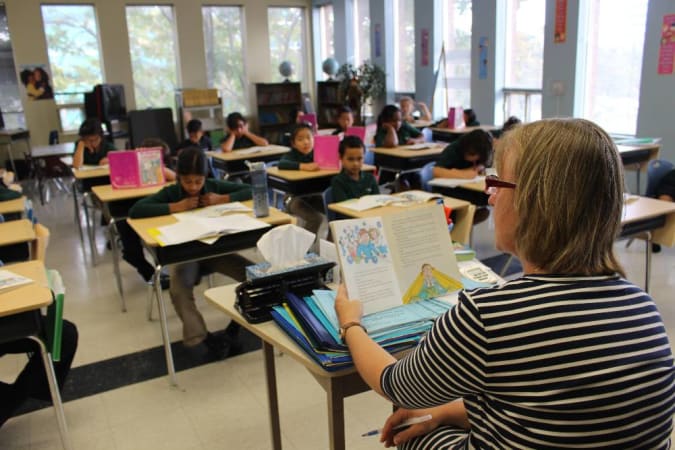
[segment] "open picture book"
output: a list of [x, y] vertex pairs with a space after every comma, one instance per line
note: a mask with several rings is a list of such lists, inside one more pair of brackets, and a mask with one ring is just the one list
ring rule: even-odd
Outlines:
[[402, 305], [443, 296], [462, 288], [462, 277], [458, 268], [442, 205], [431, 203], [426, 207], [406, 209], [379, 217], [339, 220], [330, 223], [337, 249], [342, 276], [350, 298], [359, 299], [363, 304], [365, 315]]
[[135, 150], [112, 151], [108, 153], [108, 157], [110, 168], [110, 180], [114, 189], [133, 188], [137, 188], [160, 185], [165, 183], [163, 168], [163, 148], [146, 148]]

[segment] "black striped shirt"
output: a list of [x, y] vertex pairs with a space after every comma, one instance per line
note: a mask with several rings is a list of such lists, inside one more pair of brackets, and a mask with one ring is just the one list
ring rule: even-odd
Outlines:
[[408, 448], [622, 448], [669, 448], [674, 406], [674, 369], [670, 345], [660, 316], [651, 298], [637, 287], [616, 276], [578, 277], [545, 275], [524, 277], [497, 288], [460, 293], [458, 305], [439, 318], [429, 334], [410, 355], [384, 370], [381, 381], [383, 390], [396, 404], [413, 409], [440, 405], [462, 397], [472, 426], [469, 433], [451, 428], [440, 428], [434, 442], [410, 442]]

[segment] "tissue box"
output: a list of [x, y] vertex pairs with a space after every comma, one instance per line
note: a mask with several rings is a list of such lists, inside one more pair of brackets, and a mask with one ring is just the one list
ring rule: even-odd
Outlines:
[[260, 278], [268, 277], [296, 271], [299, 269], [307, 269], [320, 266], [330, 262], [330, 261], [314, 253], [307, 253], [303, 260], [296, 263], [281, 267], [272, 267], [270, 263], [265, 262], [249, 266], [246, 267], [246, 279], [251, 281]]

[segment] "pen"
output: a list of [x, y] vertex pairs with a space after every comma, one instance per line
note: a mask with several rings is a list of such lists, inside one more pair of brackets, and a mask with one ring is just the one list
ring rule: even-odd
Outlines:
[[[431, 420], [433, 415], [429, 414], [423, 416], [415, 417], [408, 419], [401, 423], [393, 427], [393, 430], [398, 430], [416, 424]], [[365, 437], [377, 435], [381, 433], [383, 429], [375, 429], [377, 430], [372, 430], [362, 434], [362, 437]]]

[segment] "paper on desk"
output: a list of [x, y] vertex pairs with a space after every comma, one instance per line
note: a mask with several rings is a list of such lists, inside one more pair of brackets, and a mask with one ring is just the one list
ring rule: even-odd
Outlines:
[[8, 270], [0, 270], [0, 291], [5, 292], [19, 286], [31, 283], [33, 282], [33, 280], [22, 276]]
[[194, 210], [172, 214], [178, 221], [187, 219], [185, 218], [198, 217], [211, 218], [220, 217], [228, 213], [235, 212], [250, 212], [253, 210], [240, 202], [232, 202], [230, 203], [218, 204]]
[[265, 151], [278, 150], [290, 150], [290, 148], [288, 147], [276, 145], [270, 145], [266, 146], [255, 146], [243, 149], [233, 150], [238, 154], [245, 154], [243, 155], [259, 153]]
[[485, 176], [478, 176], [471, 179], [451, 178], [435, 178], [429, 181], [429, 185], [435, 186], [446, 187], [454, 188], [466, 184], [475, 183], [480, 182], [485, 180]]
[[264, 234], [257, 242], [257, 247], [266, 261], [270, 263], [272, 267], [282, 267], [288, 264], [294, 264], [303, 259], [310, 247], [314, 242], [315, 238], [315, 234], [295, 225], [290, 224], [276, 227]]
[[80, 166], [77, 170], [82, 171], [88, 171], [100, 169], [109, 169], [109, 165], [105, 164], [106, 165], [84, 165]]
[[372, 195], [366, 195], [361, 197], [357, 200], [340, 203], [341, 206], [356, 211], [363, 211], [383, 206], [397, 202], [403, 202], [407, 201], [403, 198], [392, 195], [376, 194]]
[[398, 148], [402, 149], [413, 150], [418, 150], [437, 147], [438, 145], [439, 144], [428, 142], [426, 142], [422, 143], [399, 146]]
[[211, 237], [253, 230], [268, 227], [268, 224], [244, 214], [233, 214], [215, 218], [205, 217], [190, 217], [180, 220], [173, 224], [151, 229], [150, 232], [162, 246], [168, 246], [198, 240], [204, 240], [205, 243], [212, 243], [216, 240], [206, 239]]

